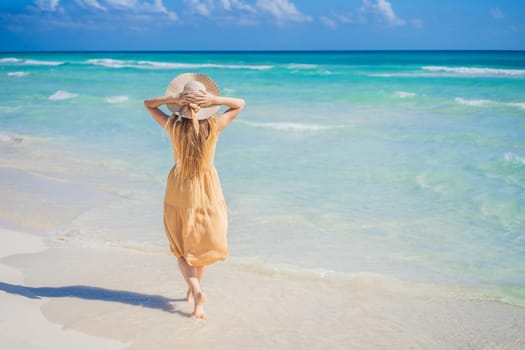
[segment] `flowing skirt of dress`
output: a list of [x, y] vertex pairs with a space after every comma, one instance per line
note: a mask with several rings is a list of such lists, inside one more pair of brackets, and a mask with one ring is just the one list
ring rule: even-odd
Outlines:
[[165, 232], [170, 243], [170, 249], [177, 258], [184, 257], [188, 264], [194, 266], [208, 265], [224, 259], [228, 256], [227, 235], [228, 222], [226, 206], [217, 172], [213, 165], [197, 176], [182, 181], [177, 174], [176, 166], [174, 166], [168, 176], [164, 204], [164, 222]]

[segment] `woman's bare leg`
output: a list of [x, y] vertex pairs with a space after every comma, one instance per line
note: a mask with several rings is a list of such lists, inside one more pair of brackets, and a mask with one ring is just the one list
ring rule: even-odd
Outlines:
[[187, 268], [188, 265], [183, 257], [181, 257], [177, 259], [179, 269], [182, 275], [188, 286], [188, 290], [187, 295], [186, 297], [188, 301], [192, 301], [193, 299], [193, 293], [191, 284], [189, 278]]
[[[204, 318], [204, 311], [203, 306], [206, 299], [206, 295], [202, 292], [200, 284], [199, 274], [199, 270], [203, 269], [199, 267], [195, 267], [191, 266], [189, 272], [189, 278], [192, 285], [193, 294], [194, 302], [194, 316], [198, 318]], [[202, 272], [201, 275], [202, 277]]]
[[206, 295], [202, 291], [200, 285], [199, 274], [202, 278], [204, 267], [200, 266], [190, 266], [184, 258], [178, 259], [181, 269], [185, 271], [184, 276], [187, 277], [187, 283], [188, 283], [193, 296], [194, 302], [194, 316], [198, 318], [204, 318], [204, 312], [203, 305], [206, 300]]
[[201, 281], [204, 273], [205, 266], [198, 266], [197, 269], [197, 274], [199, 282]]
[[[193, 292], [190, 284], [188, 279], [188, 288], [186, 298], [188, 302], [192, 302], [193, 300]], [[197, 269], [197, 277], [199, 281], [199, 284], [202, 280], [202, 276], [203, 277], [205, 266], [198, 266]]]

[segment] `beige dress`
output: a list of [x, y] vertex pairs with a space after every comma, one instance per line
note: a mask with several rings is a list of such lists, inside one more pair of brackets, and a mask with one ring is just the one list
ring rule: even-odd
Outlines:
[[211, 143], [207, 150], [212, 153], [208, 155], [209, 162], [200, 176], [194, 176], [185, 180], [178, 176], [177, 163], [182, 164], [176, 156], [180, 153], [174, 146], [175, 165], [171, 170], [168, 176], [164, 204], [164, 222], [165, 232], [170, 243], [170, 249], [177, 258], [184, 257], [189, 265], [196, 266], [208, 265], [228, 257], [227, 236], [227, 209], [224, 199], [218, 175], [213, 163], [218, 135], [210, 135], [206, 141]]

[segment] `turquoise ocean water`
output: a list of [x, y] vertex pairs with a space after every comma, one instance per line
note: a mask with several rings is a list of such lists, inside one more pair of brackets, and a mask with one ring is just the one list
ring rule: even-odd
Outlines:
[[[525, 306], [525, 52], [364, 52], [254, 53], [103, 53], [14, 53], [0, 54], [0, 143], [15, 143], [17, 137], [46, 139], [45, 147], [68, 151], [89, 164], [98, 184], [120, 194], [119, 202], [105, 203], [52, 232], [88, 244], [101, 244], [165, 252], [168, 246], [161, 225], [161, 209], [165, 179], [172, 164], [171, 148], [161, 129], [152, 121], [141, 104], [145, 98], [161, 95], [172, 78], [183, 72], [201, 72], [214, 77], [224, 95], [243, 97], [248, 107], [221, 136], [215, 160], [230, 211], [230, 262], [251, 268], [298, 271], [320, 276], [372, 272], [406, 280], [489, 289], [498, 298]], [[54, 159], [47, 164], [55, 171], [68, 172], [67, 159]], [[119, 172], [118, 180], [104, 185], [104, 174], [110, 170]]]

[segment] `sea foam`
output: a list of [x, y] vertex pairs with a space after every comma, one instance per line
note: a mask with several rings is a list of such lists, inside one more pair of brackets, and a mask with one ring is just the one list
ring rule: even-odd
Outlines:
[[518, 166], [521, 167], [525, 165], [525, 157], [521, 157], [511, 152], [506, 152], [504, 155], [504, 159], [506, 163], [514, 166]]
[[318, 68], [318, 65], [314, 64], [296, 64], [292, 63], [287, 65], [287, 68], [292, 69], [313, 69]]
[[62, 61], [48, 61], [44, 60], [22, 59], [16, 58], [10, 57], [12, 58], [6, 58], [0, 59], [0, 63], [15, 63], [18, 65], [26, 65], [47, 66], [56, 66], [61, 65], [66, 63]]
[[519, 69], [503, 69], [484, 67], [460, 67], [438, 66], [423, 66], [422, 69], [426, 71], [436, 72], [457, 73], [455, 74], [470, 75], [493, 76], [521, 76], [525, 75], [525, 70]]
[[259, 128], [270, 129], [278, 131], [285, 131], [298, 133], [309, 132], [317, 132], [332, 129], [336, 129], [341, 128], [346, 126], [342, 125], [328, 125], [310, 124], [287, 122], [268, 122], [266, 123], [262, 122], [258, 122], [240, 121], [240, 123], [253, 127]]
[[14, 72], [8, 72], [7, 74], [8, 76], [21, 77], [29, 75], [29, 72], [16, 71]]
[[0, 132], [0, 141], [1, 143], [10, 144], [19, 143], [23, 141], [23, 137], [22, 136], [7, 134]]
[[28, 59], [23, 61], [23, 64], [28, 65], [32, 65], [51, 66], [57, 66], [65, 64], [65, 62], [61, 61], [52, 61], [34, 60]]
[[121, 68], [125, 67], [125, 61], [121, 60], [111, 59], [90, 59], [85, 61], [85, 63], [89, 64], [96, 65], [113, 68]]
[[491, 100], [483, 99], [478, 99], [474, 100], [466, 99], [460, 97], [456, 97], [454, 102], [456, 102], [463, 105], [477, 107], [481, 107], [490, 105], [493, 106], [499, 106], [506, 107], [504, 106], [516, 107], [520, 109], [525, 110], [525, 103], [523, 102], [503, 102]]
[[525, 110], [525, 102], [519, 102], [517, 103], [509, 103], [509, 105], [520, 108], [520, 109]]
[[148, 69], [193, 69], [208, 68], [231, 69], [239, 69], [262, 70], [270, 69], [274, 66], [268, 65], [249, 65], [227, 64], [201, 63], [203, 64], [191, 63], [167, 62], [146, 61], [144, 60], [139, 61], [127, 60], [119, 60], [104, 58], [100, 59], [90, 59], [85, 61], [86, 64], [90, 64], [112, 68], [125, 68]]
[[273, 66], [269, 65], [248, 65], [226, 64], [219, 64], [205, 63], [201, 64], [185, 63], [158, 62], [148, 61], [138, 61], [139, 67], [137, 68], [148, 68], [173, 69], [202, 68], [212, 68], [235, 69], [265, 70], [273, 68]]
[[118, 96], [110, 96], [105, 98], [105, 100], [109, 103], [115, 104], [117, 103], [121, 103], [125, 102], [129, 100], [129, 97], [125, 95], [122, 95]]
[[469, 100], [458, 97], [456, 97], [455, 100], [457, 103], [469, 106], [482, 106], [491, 103], [493, 103], [493, 101], [483, 99], [477, 100]]
[[2, 58], [1, 60], [0, 58], [0, 63], [15, 63], [20, 62], [23, 60], [16, 58]]
[[65, 100], [74, 98], [78, 96], [78, 94], [72, 93], [66, 91], [60, 90], [59, 90], [47, 98], [50, 100]]
[[413, 92], [400, 91], [396, 91], [395, 94], [397, 97], [402, 98], [406, 98], [415, 97], [417, 94]]

